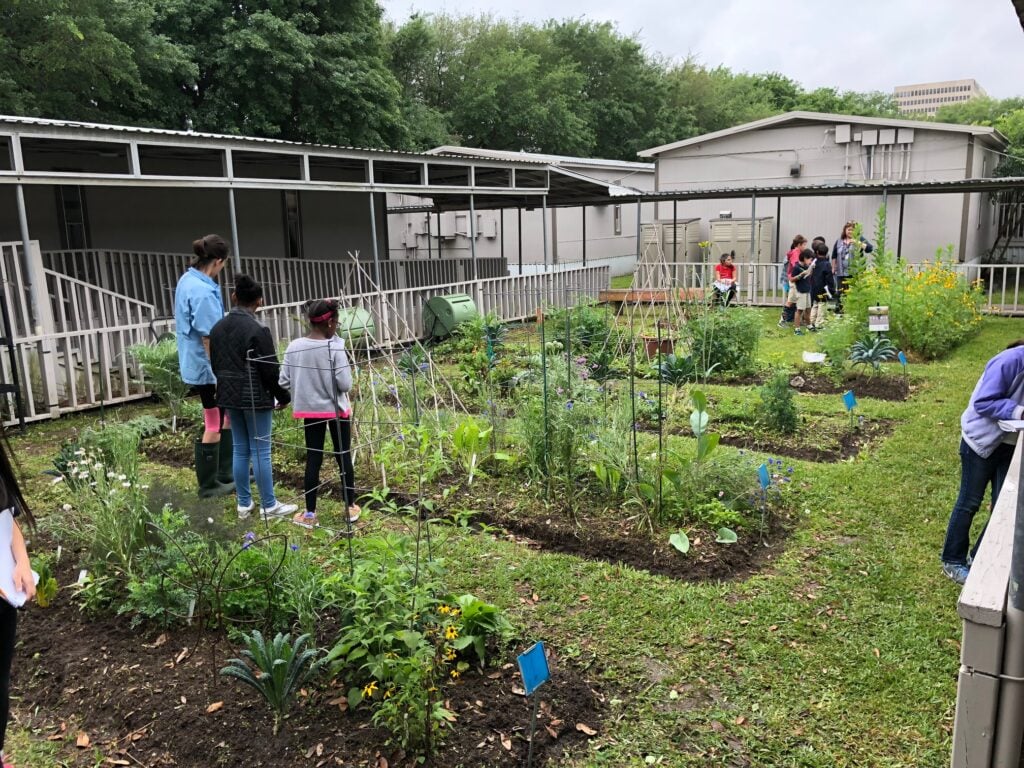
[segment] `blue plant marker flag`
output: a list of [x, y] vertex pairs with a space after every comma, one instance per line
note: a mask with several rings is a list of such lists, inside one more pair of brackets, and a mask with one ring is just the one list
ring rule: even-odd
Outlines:
[[770, 474], [766, 465], [762, 463], [758, 469], [759, 481], [762, 489], [765, 490], [769, 487], [771, 480]]
[[850, 411], [856, 406], [857, 402], [854, 394], [852, 390], [849, 390], [843, 394], [843, 401], [847, 410]]
[[905, 368], [908, 363], [906, 355], [903, 351], [899, 351], [897, 358], [900, 364]]
[[526, 696], [531, 695], [538, 687], [549, 679], [550, 675], [544, 646], [542, 641], [538, 641], [529, 649], [517, 657], [518, 663], [523, 680]]

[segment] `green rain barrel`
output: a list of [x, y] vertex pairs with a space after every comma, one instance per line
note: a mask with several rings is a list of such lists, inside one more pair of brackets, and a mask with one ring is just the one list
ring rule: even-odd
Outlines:
[[436, 296], [428, 300], [424, 307], [422, 316], [424, 332], [431, 338], [440, 338], [450, 335], [459, 324], [475, 318], [478, 313], [475, 305], [471, 297], [465, 294], [452, 294], [445, 296]]
[[[372, 337], [375, 333], [375, 323], [371, 314], [368, 310], [358, 307], [339, 309], [337, 335], [345, 339], [346, 345], [349, 349], [372, 342]], [[367, 337], [371, 337], [368, 341]]]

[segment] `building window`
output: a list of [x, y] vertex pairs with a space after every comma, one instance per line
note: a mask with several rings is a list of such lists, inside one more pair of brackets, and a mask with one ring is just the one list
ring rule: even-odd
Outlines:
[[55, 186], [57, 197], [57, 206], [61, 243], [62, 249], [78, 250], [90, 248], [90, 240], [85, 198], [83, 192], [83, 188], [79, 186]]
[[613, 206], [613, 230], [615, 235], [622, 235], [622, 206], [618, 204]]
[[301, 259], [303, 255], [303, 248], [299, 194], [298, 190], [283, 190], [282, 197], [285, 231], [285, 257], [292, 259]]

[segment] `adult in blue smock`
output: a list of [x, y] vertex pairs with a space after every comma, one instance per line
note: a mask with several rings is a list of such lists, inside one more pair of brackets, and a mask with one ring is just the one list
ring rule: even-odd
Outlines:
[[183, 381], [197, 391], [202, 402], [204, 423], [203, 436], [195, 441], [195, 465], [199, 496], [204, 498], [233, 492], [231, 433], [226, 424], [223, 412], [217, 406], [216, 381], [211, 364], [209, 350], [209, 335], [213, 327], [224, 315], [223, 299], [217, 277], [226, 265], [230, 250], [225, 240], [215, 233], [193, 241], [194, 262], [179, 280], [175, 290], [175, 321], [180, 373]]

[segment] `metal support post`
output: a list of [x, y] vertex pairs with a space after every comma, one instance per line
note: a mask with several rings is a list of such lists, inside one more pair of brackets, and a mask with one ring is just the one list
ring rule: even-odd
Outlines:
[[372, 249], [374, 262], [374, 277], [377, 292], [382, 290], [381, 281], [381, 268], [378, 243], [374, 193], [370, 192], [368, 196], [369, 202], [372, 245]]
[[229, 213], [232, 243], [232, 267], [236, 275], [241, 274], [240, 251], [238, 232], [235, 197], [233, 188], [228, 188]]
[[543, 261], [544, 271], [548, 272], [548, 235], [547, 212], [547, 195], [545, 194], [542, 198], [542, 229], [543, 251]]

